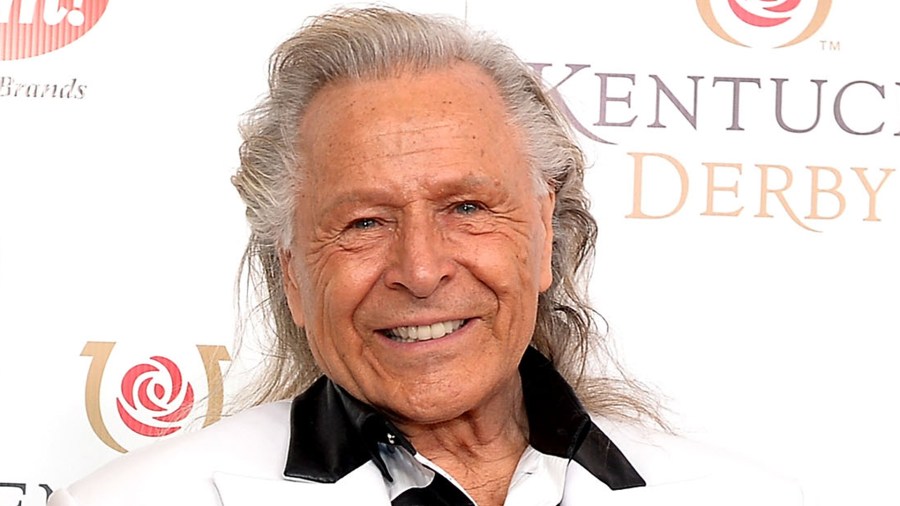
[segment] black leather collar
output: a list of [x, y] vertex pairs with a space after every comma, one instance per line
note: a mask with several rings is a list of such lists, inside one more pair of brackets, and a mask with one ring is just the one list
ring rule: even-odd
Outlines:
[[529, 348], [524, 355], [519, 367], [530, 433], [529, 440], [532, 447], [542, 453], [575, 460], [597, 478], [614, 490], [644, 486], [646, 483], [615, 444], [595, 425], [570, 386], [556, 370], [550, 361], [534, 348]]
[[[372, 407], [355, 398], [323, 376], [293, 401], [291, 412], [291, 433], [284, 476], [332, 484], [371, 459], [386, 479], [393, 480], [380, 454], [379, 445], [400, 446], [415, 454], [413, 446], [390, 421]], [[571, 388], [546, 358], [533, 348], [528, 348], [519, 366], [529, 425], [531, 446], [542, 453], [575, 460], [613, 490], [643, 486], [645, 482], [621, 452], [591, 420]]]

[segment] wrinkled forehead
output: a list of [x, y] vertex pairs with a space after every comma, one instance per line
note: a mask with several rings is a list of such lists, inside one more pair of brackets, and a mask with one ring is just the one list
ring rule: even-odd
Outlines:
[[[469, 64], [458, 64], [447, 68], [415, 72], [403, 72], [389, 78], [361, 80], [344, 80], [329, 84], [315, 95], [300, 123], [297, 147], [305, 163], [305, 178], [329, 177], [322, 169], [332, 169], [336, 166], [374, 169], [383, 165], [387, 158], [403, 156], [411, 163], [420, 163], [425, 170], [435, 159], [452, 160], [477, 166], [487, 164], [505, 164], [508, 171], [519, 167], [524, 161], [523, 143], [493, 79], [479, 68]], [[453, 156], [445, 156], [447, 151], [453, 151]]]

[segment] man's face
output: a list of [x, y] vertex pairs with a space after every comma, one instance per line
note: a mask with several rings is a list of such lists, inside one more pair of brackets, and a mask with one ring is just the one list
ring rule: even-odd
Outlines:
[[450, 68], [380, 80], [329, 85], [315, 96], [301, 124], [299, 149], [307, 165], [298, 197], [293, 241], [282, 257], [289, 303], [295, 322], [306, 329], [313, 355], [324, 373], [356, 397], [386, 411], [401, 422], [426, 424], [450, 420], [518, 393], [518, 363], [533, 334], [538, 294], [550, 286], [553, 196], [535, 188], [517, 131], [512, 128], [493, 81], [476, 67], [462, 64]]

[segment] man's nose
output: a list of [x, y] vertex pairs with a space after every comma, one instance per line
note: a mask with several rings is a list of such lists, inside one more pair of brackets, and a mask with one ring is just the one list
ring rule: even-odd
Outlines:
[[422, 217], [416, 217], [404, 221], [394, 238], [390, 259], [384, 277], [387, 286], [394, 289], [404, 289], [418, 298], [425, 298], [430, 296], [444, 283], [454, 275], [457, 266], [453, 259], [453, 253], [443, 231], [439, 229], [434, 220]]

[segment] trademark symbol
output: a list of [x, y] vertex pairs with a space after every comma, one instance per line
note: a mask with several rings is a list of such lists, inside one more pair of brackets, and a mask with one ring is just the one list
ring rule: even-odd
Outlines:
[[828, 40], [819, 40], [821, 51], [841, 51], [841, 45], [840, 41]]

